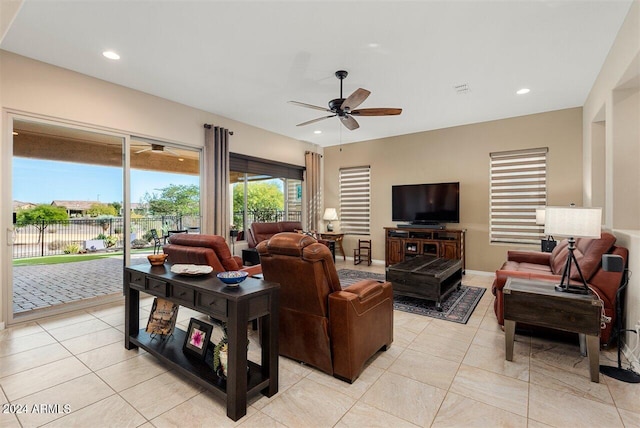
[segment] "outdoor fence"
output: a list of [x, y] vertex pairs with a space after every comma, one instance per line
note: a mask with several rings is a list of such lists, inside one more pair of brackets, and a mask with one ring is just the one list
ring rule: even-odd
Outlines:
[[70, 219], [66, 221], [42, 221], [36, 224], [14, 224], [13, 245], [13, 259], [48, 256], [81, 251], [92, 251], [116, 249], [122, 249], [126, 238], [132, 243], [135, 239], [137, 246], [146, 245], [151, 239], [150, 229], [156, 229], [159, 236], [167, 236], [169, 231], [185, 230], [189, 233], [199, 233], [200, 227], [200, 216], [161, 216], [157, 217], [134, 218], [130, 220], [131, 226], [128, 234], [124, 234], [124, 223], [122, 217], [81, 219]]
[[302, 217], [301, 211], [290, 211], [286, 212], [283, 210], [253, 210], [245, 212], [239, 211], [234, 212], [234, 224], [240, 227], [244, 224], [244, 217], [246, 213], [247, 226], [255, 222], [268, 222], [291, 221], [301, 221]]

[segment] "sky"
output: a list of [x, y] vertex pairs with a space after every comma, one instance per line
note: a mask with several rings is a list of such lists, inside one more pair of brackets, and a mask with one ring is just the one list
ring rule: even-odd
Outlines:
[[[12, 199], [25, 202], [50, 204], [54, 200], [70, 200], [99, 201], [105, 203], [122, 202], [122, 191], [123, 173], [121, 168], [65, 162], [42, 160], [13, 157], [13, 192]], [[161, 193], [157, 190], [171, 185], [194, 185], [199, 186], [199, 176], [137, 170], [131, 170], [131, 202], [140, 202], [145, 193]]]

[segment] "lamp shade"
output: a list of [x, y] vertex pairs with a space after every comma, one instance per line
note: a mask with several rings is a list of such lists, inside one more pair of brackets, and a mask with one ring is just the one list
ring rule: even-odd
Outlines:
[[323, 216], [323, 220], [330, 221], [338, 220], [338, 217], [337, 212], [335, 208], [326, 208]]
[[545, 219], [546, 207], [541, 207], [536, 209], [536, 225], [544, 225], [545, 223]]
[[602, 208], [559, 207], [546, 207], [545, 214], [545, 234], [550, 235], [573, 237], [596, 238], [600, 238], [601, 234]]

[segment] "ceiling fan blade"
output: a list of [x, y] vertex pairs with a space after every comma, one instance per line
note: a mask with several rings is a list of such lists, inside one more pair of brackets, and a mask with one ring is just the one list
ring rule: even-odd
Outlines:
[[341, 105], [341, 109], [346, 111], [350, 111], [358, 107], [361, 103], [365, 101], [368, 96], [370, 95], [370, 91], [362, 88], [359, 88], [351, 94]]
[[397, 115], [401, 114], [402, 110], [401, 108], [368, 108], [364, 109], [354, 110], [349, 114], [360, 116], [376, 116], [393, 115]]
[[303, 126], [307, 125], [324, 120], [328, 118], [334, 117], [337, 115], [335, 114], [327, 116], [323, 117], [322, 117], [308, 121], [299, 124], [296, 126]]
[[340, 119], [343, 125], [350, 130], [354, 130], [359, 128], [359, 124], [358, 123], [354, 118], [349, 115], [344, 115], [346, 116], [341, 116]]
[[135, 152], [134, 154], [138, 154], [144, 152], [152, 150], [150, 147], [148, 148], [146, 148]]
[[305, 103], [294, 101], [288, 101], [288, 103], [294, 105], [323, 111], [331, 112], [331, 110], [327, 109], [328, 108], [312, 105]]

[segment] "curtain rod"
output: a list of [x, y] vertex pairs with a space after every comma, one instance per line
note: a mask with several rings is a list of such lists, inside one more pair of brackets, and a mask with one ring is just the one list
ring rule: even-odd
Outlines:
[[[210, 129], [214, 126], [210, 124], [204, 124], [204, 128], [209, 129]], [[229, 131], [229, 135], [234, 135], [234, 132], [233, 131]]]

